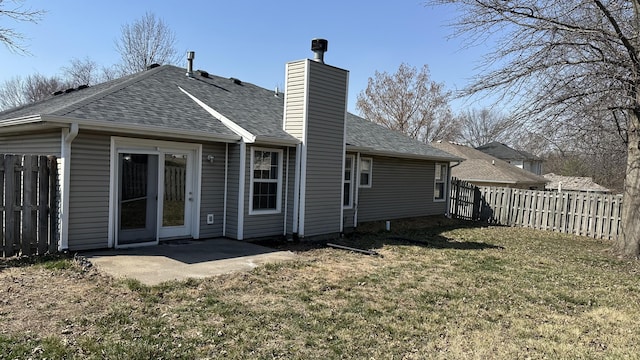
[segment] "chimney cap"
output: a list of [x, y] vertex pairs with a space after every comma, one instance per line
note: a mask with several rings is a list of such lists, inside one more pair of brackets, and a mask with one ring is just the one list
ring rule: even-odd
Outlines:
[[314, 60], [321, 63], [324, 63], [324, 53], [329, 50], [328, 49], [328, 40], [320, 38], [313, 38], [311, 44], [311, 49], [315, 54]]

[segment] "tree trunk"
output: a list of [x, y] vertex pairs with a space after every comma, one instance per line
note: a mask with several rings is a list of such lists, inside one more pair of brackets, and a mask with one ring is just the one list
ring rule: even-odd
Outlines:
[[638, 258], [640, 255], [640, 132], [640, 120], [636, 111], [631, 111], [628, 135], [628, 144], [627, 167], [624, 188], [624, 196], [621, 222], [622, 228], [622, 233], [615, 242], [615, 249], [618, 254], [624, 257], [631, 258]]

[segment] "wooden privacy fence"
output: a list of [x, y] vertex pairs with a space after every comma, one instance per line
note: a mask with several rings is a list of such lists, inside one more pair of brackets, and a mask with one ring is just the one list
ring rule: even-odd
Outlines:
[[[622, 195], [614, 195], [580, 192], [560, 192], [529, 190], [495, 187], [476, 187], [470, 184], [453, 179], [452, 183], [451, 196], [451, 212], [453, 217], [465, 219], [485, 221], [489, 223], [502, 225], [526, 227], [537, 229], [568, 233], [602, 239], [616, 239], [621, 232]], [[474, 196], [472, 200], [464, 197], [465, 192]]]
[[39, 255], [57, 251], [58, 235], [58, 192], [57, 159], [52, 156], [26, 155], [10, 155], [0, 154], [0, 240], [0, 255], [7, 257], [18, 255]]

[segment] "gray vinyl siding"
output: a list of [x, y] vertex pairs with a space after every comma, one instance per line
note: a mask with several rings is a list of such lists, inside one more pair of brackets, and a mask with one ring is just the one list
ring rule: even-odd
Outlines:
[[0, 136], [0, 153], [11, 154], [26, 154], [51, 155], [60, 156], [61, 148], [61, 131], [59, 130], [42, 133], [25, 134], [6, 136]]
[[[200, 238], [222, 237], [223, 233], [224, 195], [225, 167], [225, 144], [219, 143], [213, 143], [211, 144], [203, 144], [202, 151], [202, 168], [201, 191], [200, 214]], [[207, 214], [214, 214], [214, 224], [207, 224]], [[209, 156], [215, 156], [212, 163], [206, 158]]]
[[[247, 239], [272, 236], [279, 236], [284, 235], [284, 231], [285, 193], [286, 170], [288, 165], [292, 165], [286, 161], [286, 148], [273, 147], [256, 145], [256, 147], [263, 149], [283, 150], [282, 184], [281, 212], [273, 214], [249, 214], [250, 210], [250, 203], [252, 202], [250, 190], [251, 186], [251, 150], [252, 146], [247, 146], [246, 170], [245, 185], [245, 197], [244, 238]], [[290, 171], [290, 181], [292, 180]]]
[[286, 98], [285, 105], [285, 109], [284, 130], [299, 139], [303, 138], [304, 107], [305, 97], [305, 90], [306, 60], [302, 60], [296, 62], [288, 63], [286, 67], [286, 83], [285, 94]]
[[226, 227], [226, 237], [237, 239], [238, 223], [238, 195], [239, 187], [238, 189], [239, 174], [240, 144], [229, 144], [228, 167], [227, 198]]
[[358, 222], [376, 221], [410, 217], [433, 215], [444, 215], [446, 211], [446, 202], [433, 202], [434, 188], [435, 163], [431, 161], [426, 161], [380, 157], [373, 157], [372, 172], [372, 188], [359, 188]]
[[306, 179], [304, 219], [304, 236], [313, 236], [340, 232], [342, 202], [343, 168], [347, 80], [348, 72], [343, 70], [312, 61], [308, 61], [309, 70], [308, 81], [306, 140], [307, 153], [306, 166]]
[[72, 144], [71, 163], [69, 215], [69, 249], [73, 251], [87, 249], [104, 248], [108, 247], [109, 192], [110, 172], [110, 137], [106, 135], [100, 135], [80, 132]]

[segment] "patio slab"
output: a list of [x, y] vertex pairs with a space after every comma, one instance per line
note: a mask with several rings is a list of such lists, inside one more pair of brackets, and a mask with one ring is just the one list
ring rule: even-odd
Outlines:
[[226, 239], [211, 239], [209, 240], [195, 240], [168, 242], [153, 246], [86, 252], [81, 254], [99, 270], [116, 277], [135, 279], [146, 285], [150, 286], [173, 280], [185, 280], [191, 278], [202, 278], [239, 271], [248, 271], [262, 264], [291, 260], [296, 258], [295, 254], [290, 251], [281, 251], [246, 242]]

